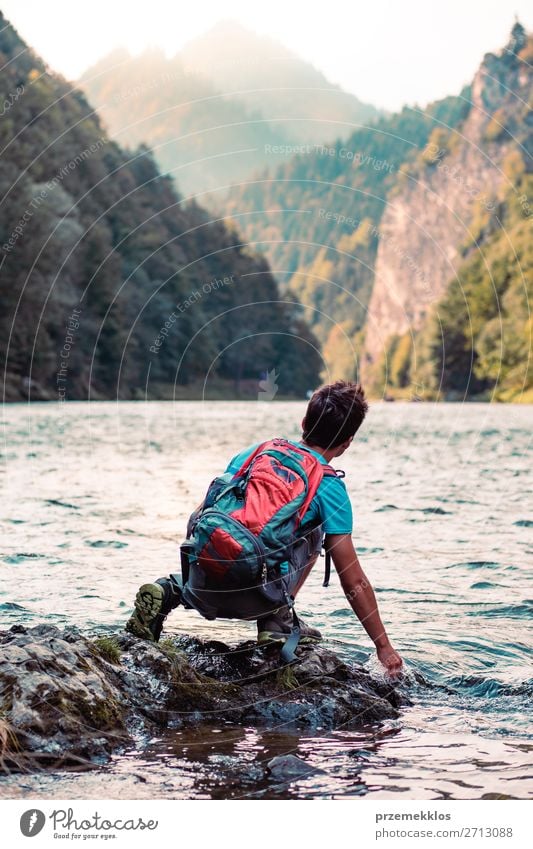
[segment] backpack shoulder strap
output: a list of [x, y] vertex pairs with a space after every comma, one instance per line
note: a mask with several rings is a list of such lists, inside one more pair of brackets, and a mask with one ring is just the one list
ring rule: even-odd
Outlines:
[[[331, 572], [331, 554], [328, 549], [325, 552], [325, 563], [323, 587], [328, 587], [330, 582]], [[341, 479], [345, 477], [345, 472], [339, 469], [335, 469], [328, 464], [324, 466], [323, 475], [325, 477], [337, 477]]]
[[333, 477], [344, 478], [345, 474], [344, 470], [339, 469], [335, 469], [328, 464], [323, 466], [323, 477]]
[[331, 554], [328, 549], [325, 552], [325, 559], [324, 578], [322, 586], [324, 587], [328, 587], [330, 582], [331, 570]]

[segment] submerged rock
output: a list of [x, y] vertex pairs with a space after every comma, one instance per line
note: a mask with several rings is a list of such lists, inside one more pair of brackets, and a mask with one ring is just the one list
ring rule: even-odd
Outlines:
[[218, 641], [205, 641], [185, 636], [152, 644], [123, 633], [93, 639], [70, 627], [62, 631], [52, 625], [30, 627], [14, 626], [8, 631], [0, 632], [0, 759], [11, 768], [103, 763], [112, 753], [132, 744], [142, 745], [143, 737], [162, 727], [176, 728], [209, 723], [267, 726], [273, 723], [296, 729], [326, 729], [354, 727], [396, 716], [399, 705], [409, 703], [403, 688], [374, 679], [361, 667], [349, 666], [322, 644], [298, 647], [299, 663], [280, 669], [278, 647], [246, 642], [232, 648]]
[[287, 754], [274, 757], [268, 762], [267, 766], [269, 775], [273, 780], [283, 782], [289, 782], [324, 772], [310, 765], [300, 758], [291, 754]]

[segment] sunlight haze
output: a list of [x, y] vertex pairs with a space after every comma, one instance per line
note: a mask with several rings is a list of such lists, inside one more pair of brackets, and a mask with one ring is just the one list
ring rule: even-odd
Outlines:
[[424, 105], [432, 100], [456, 93], [469, 82], [486, 50], [498, 50], [505, 44], [516, 14], [527, 28], [533, 28], [533, 5], [525, 0], [516, 0], [512, 4], [498, 0], [461, 2], [452, 0], [444, 4], [429, 4], [420, 0], [399, 3], [394, 0], [379, 0], [373, 3], [339, 2], [329, 7], [322, 3], [272, 1], [267, 4], [255, 4], [240, 0], [228, 0], [223, 4], [205, 0], [192, 4], [170, 4], [164, 0], [154, 0], [150, 3], [96, 0], [83, 6], [81, 15], [73, 14], [72, 5], [64, 0], [31, 0], [23, 4], [15, 0], [4, 0], [0, 7], [22, 37], [33, 46], [54, 69], [74, 80], [88, 67], [115, 47], [124, 46], [135, 54], [150, 46], [160, 46], [171, 57], [189, 41], [201, 35], [222, 19], [233, 20], [258, 33], [272, 37], [321, 70], [330, 81], [338, 84], [364, 101], [389, 110], [398, 110], [404, 103]]

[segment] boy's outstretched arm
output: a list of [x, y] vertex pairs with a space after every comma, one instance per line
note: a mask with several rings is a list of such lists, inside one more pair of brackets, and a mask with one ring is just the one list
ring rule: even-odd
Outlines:
[[392, 676], [396, 676], [402, 669], [402, 659], [391, 645], [380, 616], [374, 591], [359, 562], [350, 534], [328, 534], [325, 543], [327, 549], [331, 554], [342, 585], [343, 590], [352, 608], [375, 645], [378, 658]]

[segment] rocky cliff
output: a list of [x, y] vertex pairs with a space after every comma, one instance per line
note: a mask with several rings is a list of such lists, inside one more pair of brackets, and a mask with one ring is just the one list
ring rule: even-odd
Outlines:
[[531, 113], [528, 106], [533, 76], [531, 64], [519, 56], [527, 44], [526, 33], [518, 22], [513, 29], [509, 43], [499, 54], [487, 54], [473, 80], [470, 109], [464, 122], [453, 131], [443, 121], [433, 131], [426, 146], [412, 164], [402, 169], [397, 185], [389, 195], [386, 209], [379, 225], [379, 243], [375, 271], [375, 281], [369, 305], [365, 341], [367, 361], [375, 361], [391, 336], [419, 330], [431, 306], [439, 300], [458, 273], [458, 267], [467, 253], [480, 249], [484, 239], [498, 227], [499, 201], [513, 187], [513, 176], [506, 163], [513, 151], [528, 152], [523, 136]]

